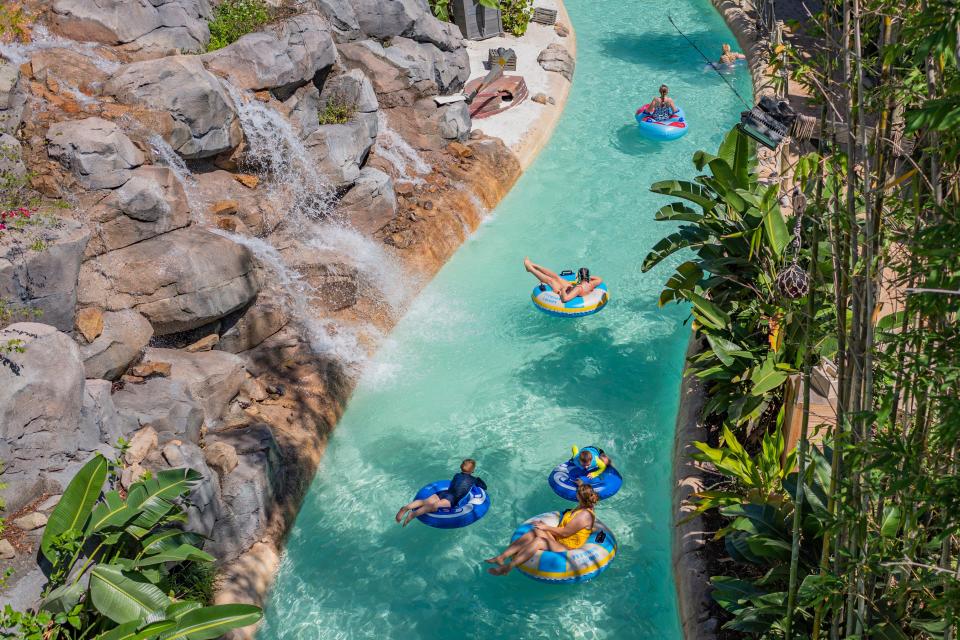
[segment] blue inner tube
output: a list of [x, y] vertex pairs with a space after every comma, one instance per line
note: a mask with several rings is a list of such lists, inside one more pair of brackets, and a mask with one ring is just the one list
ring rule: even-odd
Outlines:
[[[552, 289], [542, 283], [535, 286], [531, 296], [534, 306], [541, 311], [550, 315], [558, 317], [581, 317], [591, 315], [598, 312], [610, 301], [606, 283], [602, 282], [595, 289], [585, 296], [579, 296], [563, 303], [560, 298]], [[564, 279], [570, 282], [576, 282], [576, 275], [571, 271], [567, 270], [558, 274]]]
[[[435, 512], [419, 516], [418, 520], [429, 526], [446, 529], [465, 527], [475, 522], [484, 516], [490, 508], [490, 498], [486, 491], [474, 486], [468, 494], [462, 498], [458, 504], [449, 509], [442, 508]], [[421, 488], [414, 497], [415, 500], [421, 500], [439, 492], [449, 489], [450, 480], [441, 480], [429, 484]]]
[[[517, 567], [524, 575], [539, 581], [557, 584], [574, 584], [588, 581], [605, 571], [616, 554], [617, 545], [613, 532], [599, 520], [595, 520], [594, 529], [583, 546], [563, 552], [539, 551], [526, 562]], [[512, 535], [511, 543], [532, 529], [534, 521], [540, 520], [551, 526], [558, 526], [562, 515], [558, 512], [548, 512], [529, 519], [520, 525]]]
[[570, 459], [554, 468], [548, 477], [548, 483], [557, 495], [567, 500], [576, 502], [577, 480], [581, 480], [594, 488], [601, 500], [611, 497], [619, 491], [623, 483], [622, 477], [615, 467], [609, 467], [601, 474], [594, 478], [587, 477], [582, 468], [577, 463], [575, 459]]
[[675, 140], [686, 134], [689, 129], [689, 123], [686, 122], [683, 110], [679, 106], [673, 116], [664, 120], [655, 120], [651, 114], [644, 113], [649, 105], [645, 105], [636, 111], [635, 117], [641, 132], [645, 137], [656, 140]]

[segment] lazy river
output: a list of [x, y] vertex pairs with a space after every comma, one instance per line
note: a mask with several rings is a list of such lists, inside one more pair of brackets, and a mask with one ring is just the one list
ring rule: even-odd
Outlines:
[[[501, 204], [418, 297], [366, 371], [331, 441], [290, 536], [259, 639], [273, 639], [624, 638], [680, 638], [671, 562], [671, 450], [684, 350], [689, 332], [683, 307], [657, 308], [658, 293], [673, 265], [642, 275], [639, 267], [648, 250], [670, 227], [653, 219], [656, 209], [669, 201], [647, 191], [653, 181], [694, 175], [690, 159], [696, 149], [714, 150], [743, 107], [719, 77], [706, 71], [699, 55], [675, 32], [662, 11], [668, 9], [682, 29], [709, 55], [734, 38], [708, 0], [678, 0], [666, 4], [643, 0], [571, 0], [567, 6], [577, 33], [577, 69], [569, 102], [551, 141]], [[488, 575], [482, 560], [502, 550], [515, 527], [529, 516], [568, 506], [547, 487], [547, 473], [570, 454], [571, 444], [602, 446], [626, 478], [621, 492], [598, 506], [598, 517], [615, 532], [620, 550], [607, 571], [586, 585], [539, 584], [516, 572], [502, 578]], [[451, 477], [463, 457], [477, 458], [477, 473], [490, 487], [491, 509], [483, 519], [464, 529], [439, 530], [415, 522], [401, 530], [392, 516], [424, 483]], [[552, 318], [533, 309], [529, 296], [535, 280], [521, 268], [525, 256], [557, 270], [587, 265], [610, 284], [611, 302], [600, 314], [581, 319]], [[679, 141], [659, 143], [640, 138], [633, 112], [653, 96], [663, 81], [690, 121], [691, 131]], [[750, 95], [749, 77], [745, 68], [730, 78], [742, 95]]]

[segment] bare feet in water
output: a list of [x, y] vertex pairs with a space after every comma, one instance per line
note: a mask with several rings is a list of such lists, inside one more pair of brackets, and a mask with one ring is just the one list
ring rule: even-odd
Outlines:
[[500, 566], [489, 568], [488, 571], [491, 575], [500, 576], [506, 575], [510, 572], [511, 568], [508, 564], [505, 566]]
[[486, 559], [483, 561], [486, 563], [501, 565], [503, 564], [503, 560], [498, 556]]

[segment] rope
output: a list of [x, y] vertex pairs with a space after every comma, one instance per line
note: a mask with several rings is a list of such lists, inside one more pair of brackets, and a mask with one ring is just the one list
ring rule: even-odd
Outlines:
[[707, 63], [723, 80], [732, 91], [748, 109], [752, 109], [753, 105], [747, 102], [737, 91], [727, 78], [705, 54], [683, 33], [673, 20], [672, 16], [668, 15], [668, 19], [678, 32], [703, 58]]

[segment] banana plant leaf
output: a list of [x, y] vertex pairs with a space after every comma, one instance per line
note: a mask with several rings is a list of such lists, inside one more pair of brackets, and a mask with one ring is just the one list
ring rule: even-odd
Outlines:
[[650, 188], [651, 191], [660, 194], [683, 199], [698, 205], [703, 209], [704, 213], [708, 213], [712, 211], [716, 205], [715, 195], [708, 189], [694, 182], [674, 180], [667, 180], [654, 183]]
[[49, 612], [54, 614], [63, 613], [67, 613], [73, 609], [85, 592], [85, 586], [80, 582], [69, 582], [53, 590], [43, 599], [40, 605], [40, 610]]
[[149, 555], [158, 553], [178, 547], [184, 544], [197, 546], [203, 542], [204, 538], [196, 533], [183, 531], [179, 529], [168, 529], [155, 533], [143, 541], [141, 555]]
[[131, 524], [136, 527], [148, 530], [155, 526], [176, 507], [172, 501], [178, 498], [184, 496], [201, 477], [199, 473], [189, 468], [165, 470], [161, 471], [149, 478], [136, 483], [131, 487], [127, 501], [129, 505], [138, 509], [139, 513]]
[[181, 617], [175, 630], [160, 635], [163, 640], [211, 640], [220, 636], [230, 630], [250, 625], [259, 621], [262, 616], [262, 610], [254, 605], [236, 604], [227, 604], [204, 607], [190, 611]]
[[41, 552], [51, 563], [56, 560], [53, 548], [54, 540], [69, 530], [83, 531], [91, 511], [99, 496], [107, 475], [108, 462], [102, 455], [98, 454], [83, 466], [70, 482], [50, 516], [41, 540]]
[[119, 566], [110, 564], [102, 564], [92, 568], [89, 588], [92, 603], [99, 612], [111, 620], [119, 624], [145, 620], [153, 611], [165, 609], [170, 603], [170, 599], [159, 588], [137, 573], [125, 571]]
[[134, 564], [136, 568], [151, 566], [168, 562], [182, 562], [186, 561], [205, 562], [214, 562], [216, 559], [209, 554], [197, 548], [187, 544], [183, 544], [175, 548], [163, 550], [151, 555], [140, 558]]
[[691, 226], [683, 226], [676, 232], [671, 234], [657, 242], [645, 258], [641, 267], [641, 272], [647, 272], [667, 257], [680, 250], [699, 246], [711, 238], [709, 232], [703, 228]]
[[662, 207], [655, 213], [655, 220], [660, 221], [680, 221], [697, 223], [704, 219], [703, 215], [695, 210], [679, 202], [669, 204]]
[[134, 621], [120, 625], [111, 630], [96, 636], [96, 640], [152, 640], [164, 632], [176, 627], [176, 621], [172, 620], [163, 620], [144, 625], [138, 621]]

